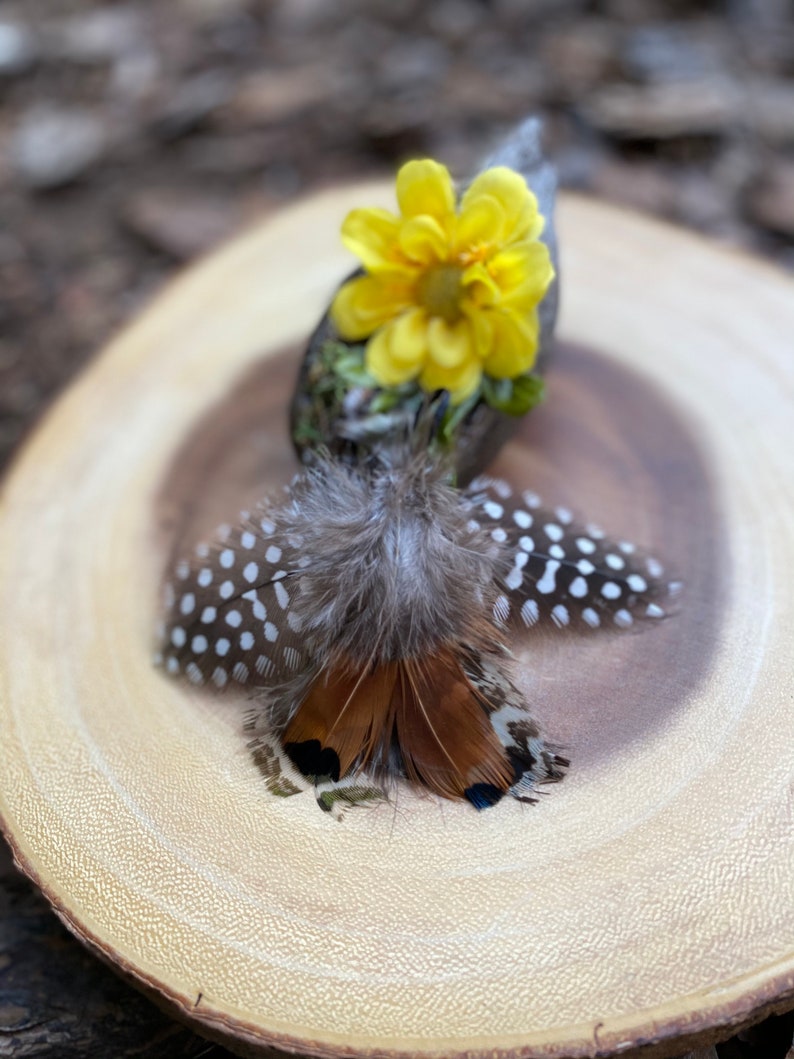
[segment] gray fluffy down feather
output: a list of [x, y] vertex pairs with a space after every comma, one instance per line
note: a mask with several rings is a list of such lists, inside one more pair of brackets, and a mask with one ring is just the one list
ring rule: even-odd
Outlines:
[[317, 660], [333, 644], [333, 652], [363, 665], [425, 654], [443, 642], [472, 642], [478, 638], [472, 618], [491, 613], [497, 592], [495, 578], [503, 563], [501, 547], [472, 520], [470, 501], [449, 483], [449, 472], [442, 462], [410, 455], [388, 461], [371, 472], [353, 471], [329, 460], [301, 474], [291, 488], [288, 503], [278, 513], [278, 522], [287, 527], [290, 546], [304, 559], [292, 611], [305, 643]]

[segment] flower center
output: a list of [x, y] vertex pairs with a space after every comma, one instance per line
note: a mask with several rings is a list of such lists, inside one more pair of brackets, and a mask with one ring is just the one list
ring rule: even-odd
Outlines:
[[441, 316], [448, 324], [454, 324], [460, 319], [461, 313], [460, 306], [462, 291], [462, 283], [463, 269], [456, 265], [442, 264], [427, 270], [420, 278], [417, 285], [417, 300], [427, 311], [430, 316]]

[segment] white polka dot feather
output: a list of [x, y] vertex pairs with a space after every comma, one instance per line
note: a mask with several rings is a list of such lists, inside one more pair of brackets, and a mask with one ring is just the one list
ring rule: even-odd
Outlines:
[[485, 529], [503, 534], [505, 571], [500, 576], [503, 593], [499, 598], [499, 622], [527, 627], [541, 623], [582, 629], [609, 628], [627, 629], [643, 619], [658, 619], [666, 615], [664, 602], [674, 596], [679, 585], [665, 580], [663, 566], [655, 559], [644, 555], [630, 542], [608, 540], [598, 526], [577, 522], [567, 507], [545, 508], [536, 494], [528, 491], [515, 491], [504, 481], [483, 476], [473, 481], [465, 492], [471, 507], [471, 517], [480, 521]]
[[290, 673], [303, 648], [300, 633], [290, 621], [290, 586], [297, 570], [297, 558], [268, 510], [260, 515], [249, 519], [237, 529], [222, 528], [214, 545], [199, 544], [192, 560], [179, 560], [165, 594], [171, 602], [166, 626], [163, 662], [168, 673], [186, 675], [191, 682], [223, 688], [231, 684], [276, 684]]

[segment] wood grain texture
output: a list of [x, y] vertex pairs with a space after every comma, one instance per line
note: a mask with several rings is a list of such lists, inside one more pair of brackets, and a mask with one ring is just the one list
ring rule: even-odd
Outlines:
[[[342, 190], [311, 200], [228, 247], [180, 280], [84, 374], [33, 436], [4, 486], [0, 527], [0, 813], [18, 859], [79, 936], [210, 1034], [251, 1055], [271, 1046], [318, 1055], [563, 1057], [683, 1052], [686, 1038], [720, 1034], [794, 998], [794, 887], [792, 687], [792, 448], [794, 289], [772, 270], [660, 225], [586, 202], [567, 200], [561, 212], [565, 289], [562, 355], [550, 377], [551, 399], [498, 461], [500, 472], [645, 544], [680, 571], [688, 586], [678, 616], [635, 636], [523, 641], [522, 676], [535, 713], [571, 748], [572, 774], [535, 808], [506, 803], [484, 814], [402, 793], [397, 804], [352, 814], [337, 826], [306, 797], [271, 801], [244, 749], [239, 719], [246, 700], [218, 699], [166, 680], [150, 663], [161, 571], [175, 545], [208, 531], [222, 506], [228, 515], [294, 470], [282, 424], [290, 371], [276, 354], [301, 342], [348, 263], [336, 248], [338, 223], [349, 206], [385, 197], [382, 188]], [[229, 400], [261, 378], [270, 402]]]

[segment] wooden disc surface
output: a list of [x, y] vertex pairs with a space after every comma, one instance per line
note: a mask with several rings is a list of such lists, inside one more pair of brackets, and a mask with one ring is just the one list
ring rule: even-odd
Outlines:
[[531, 808], [507, 801], [484, 813], [400, 791], [394, 804], [349, 813], [340, 824], [319, 811], [311, 796], [270, 797], [246, 750], [241, 725], [246, 695], [214, 696], [168, 679], [151, 664], [163, 569], [177, 554], [296, 470], [286, 432], [286, 409], [301, 345], [350, 263], [338, 246], [338, 224], [351, 206], [390, 200], [381, 185], [332, 191], [293, 208], [222, 250], [181, 278], [86, 371], [35, 432], [5, 483], [0, 511], [0, 815], [17, 857], [77, 935], [202, 1030], [244, 1054], [266, 1055], [272, 1047], [319, 1056], [575, 1057], [625, 1054], [650, 1042], [660, 1056], [794, 1001], [794, 284], [774, 270], [670, 228], [593, 203], [566, 199], [560, 209], [564, 306], [559, 354], [548, 376], [549, 397], [499, 459], [497, 471], [656, 553], [685, 584], [676, 615], [628, 634], [527, 636], [516, 644], [522, 687], [549, 735], [567, 744], [573, 764], [569, 776]]

